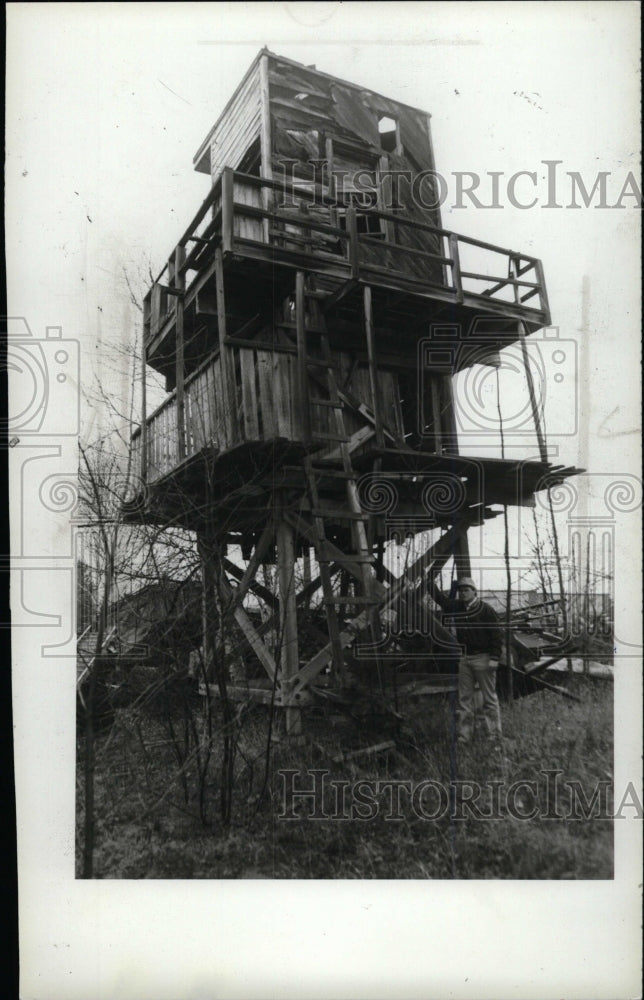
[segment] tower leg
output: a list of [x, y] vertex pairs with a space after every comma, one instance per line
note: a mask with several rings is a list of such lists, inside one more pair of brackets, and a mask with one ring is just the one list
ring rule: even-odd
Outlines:
[[467, 576], [471, 576], [471, 564], [467, 534], [465, 530], [459, 535], [454, 544], [454, 558], [456, 573], [457, 577]]
[[[277, 555], [280, 607], [280, 670], [282, 689], [287, 696], [290, 694], [293, 679], [299, 670], [299, 660], [295, 580], [295, 552], [294, 531], [281, 517], [277, 527]], [[295, 735], [301, 733], [301, 708], [288, 706], [286, 710], [286, 734]]]

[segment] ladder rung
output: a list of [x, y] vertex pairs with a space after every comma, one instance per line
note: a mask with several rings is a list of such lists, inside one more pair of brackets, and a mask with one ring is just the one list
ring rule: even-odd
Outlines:
[[314, 508], [311, 512], [314, 517], [329, 518], [336, 518], [340, 520], [365, 520], [365, 516], [364, 514], [351, 511], [322, 508]]
[[334, 434], [330, 433], [324, 434], [314, 434], [311, 435], [313, 441], [330, 442], [336, 442], [347, 443], [350, 439], [345, 435]]
[[315, 405], [329, 407], [338, 409], [342, 409], [343, 405], [340, 401], [336, 401], [315, 397], [311, 397], [309, 401], [311, 405]]

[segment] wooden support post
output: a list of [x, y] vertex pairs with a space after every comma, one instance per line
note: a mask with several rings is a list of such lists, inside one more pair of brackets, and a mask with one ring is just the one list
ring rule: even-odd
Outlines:
[[230, 252], [233, 246], [234, 182], [233, 172], [231, 168], [225, 167], [222, 172], [221, 185], [222, 240], [222, 246], [223, 252]]
[[442, 446], [444, 451], [454, 455], [459, 455], [457, 424], [456, 419], [452, 379], [454, 377], [450, 374], [443, 374], [442, 379], [441, 404], [441, 418]]
[[164, 319], [161, 314], [161, 301], [162, 291], [160, 283], [157, 281], [152, 285], [150, 304], [150, 336], [153, 337], [157, 334], [162, 324], [162, 319]]
[[299, 405], [303, 438], [305, 445], [311, 442], [311, 415], [309, 401], [307, 367], [306, 361], [307, 355], [307, 342], [305, 324], [305, 277], [303, 271], [297, 271], [296, 276], [296, 301], [295, 305], [296, 321], [297, 356], [297, 393]]
[[147, 414], [147, 381], [146, 377], [147, 363], [147, 350], [145, 340], [146, 331], [144, 327], [143, 335], [142, 350], [142, 370], [141, 381], [142, 385], [141, 396], [141, 430], [140, 434], [141, 444], [141, 453], [140, 478], [143, 485], [147, 485], [148, 479], [148, 437]]
[[551, 315], [544, 274], [543, 267], [541, 260], [535, 260], [535, 266], [539, 287], [540, 303], [541, 307], [545, 314], [545, 323], [550, 325], [551, 319]]
[[[291, 696], [293, 689], [293, 682], [299, 670], [296, 593], [294, 576], [295, 566], [295, 555], [294, 532], [292, 528], [281, 516], [277, 528], [277, 551], [280, 606], [280, 633], [281, 641], [280, 658], [282, 689], [285, 695]], [[289, 705], [286, 710], [286, 734], [298, 735], [301, 731], [301, 709]]]
[[185, 259], [185, 248], [180, 245], [176, 247], [174, 261], [174, 285], [179, 294], [175, 298], [176, 342], [176, 397], [177, 441], [178, 457], [180, 462], [186, 458], [185, 416], [184, 384], [185, 380], [184, 349], [184, 307], [183, 294], [185, 290], [185, 273], [180, 269]]
[[363, 299], [364, 319], [370, 384], [376, 436], [376, 445], [379, 449], [384, 447], [384, 437], [382, 424], [376, 361], [373, 322], [372, 295], [370, 285], [365, 285]]
[[[393, 181], [389, 167], [389, 158], [386, 154], [379, 158], [379, 179], [377, 194], [377, 204], [380, 211], [390, 215], [394, 212]], [[384, 223], [385, 241], [391, 244], [396, 244], [396, 223], [390, 219], [386, 219]], [[383, 219], [380, 224], [383, 225]]]
[[351, 278], [357, 280], [359, 276], [359, 254], [358, 241], [357, 218], [355, 207], [351, 206], [347, 210], [346, 216], [347, 230], [349, 237], [349, 259], [351, 267]]
[[[303, 591], [308, 593], [308, 588], [310, 588], [312, 579], [311, 568], [311, 551], [310, 547], [305, 547], [303, 553], [302, 559], [303, 567]], [[307, 597], [303, 606], [308, 609], [310, 601], [308, 597]]]
[[519, 336], [527, 384], [533, 419], [541, 461], [546, 465], [548, 464], [548, 458], [547, 447], [540, 416], [536, 396], [533, 377], [528, 355], [524, 322], [520, 321], [518, 325], [519, 329]]
[[218, 247], [215, 253], [215, 274], [219, 341], [220, 349], [221, 377], [224, 408], [228, 421], [228, 446], [235, 444], [240, 439], [239, 420], [234, 363], [230, 347], [227, 343], [226, 324], [225, 287], [222, 249]]
[[471, 565], [467, 535], [467, 531], [464, 532], [458, 536], [454, 542], [454, 563], [458, 577], [467, 576], [471, 576]]
[[218, 663], [216, 655], [217, 645], [217, 636], [220, 626], [219, 617], [220, 607], [218, 598], [216, 565], [217, 559], [217, 549], [212, 536], [209, 532], [197, 533], [197, 543], [201, 564], [202, 586], [202, 650], [204, 669], [203, 679], [209, 682], [213, 681]]
[[450, 251], [450, 255], [452, 262], [452, 280], [453, 288], [456, 294], [456, 298], [459, 303], [463, 302], [463, 293], [458, 237], [456, 233], [450, 233], [449, 237]]

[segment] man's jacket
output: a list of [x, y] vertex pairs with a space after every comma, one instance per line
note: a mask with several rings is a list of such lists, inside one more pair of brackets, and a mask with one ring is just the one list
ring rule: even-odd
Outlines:
[[497, 614], [491, 606], [477, 597], [469, 607], [463, 601], [443, 595], [434, 585], [432, 589], [432, 597], [441, 608], [447, 612], [443, 620], [443, 624], [454, 629], [457, 641], [467, 655], [474, 655], [478, 653], [487, 653], [497, 659], [501, 656], [502, 646], [502, 632]]

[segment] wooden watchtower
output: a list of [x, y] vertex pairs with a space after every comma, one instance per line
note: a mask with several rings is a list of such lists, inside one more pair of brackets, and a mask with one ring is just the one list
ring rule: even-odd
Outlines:
[[[469, 570], [467, 529], [493, 515], [492, 504], [527, 504], [549, 467], [546, 461], [486, 460], [459, 455], [452, 392], [453, 374], [550, 323], [541, 261], [442, 229], [428, 114], [263, 50], [259, 53], [194, 158], [195, 170], [211, 174], [211, 189], [144, 300], [144, 362], [165, 376], [169, 396], [153, 413], [145, 413], [131, 443], [143, 484], [129, 517], [183, 526], [196, 532], [205, 565], [205, 611], [224, 595], [234, 642], [262, 675], [244, 682], [244, 691], [287, 708], [287, 726], [294, 731], [316, 685], [342, 686], [348, 649], [360, 635], [378, 651], [382, 615], [420, 575], [454, 557], [460, 570]], [[398, 580], [386, 569], [382, 559], [394, 492], [397, 518], [408, 518], [408, 530], [425, 530], [428, 516], [444, 533]], [[323, 625], [303, 656], [299, 619], [317, 588], [322, 590]], [[215, 664], [221, 648], [214, 611], [206, 640]], [[264, 564], [277, 565], [278, 596], [261, 581]], [[230, 558], [229, 546], [241, 546], [245, 568]], [[313, 565], [298, 590], [296, 566]]]

